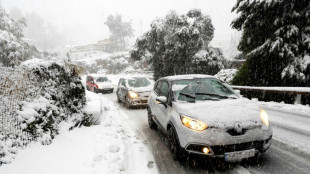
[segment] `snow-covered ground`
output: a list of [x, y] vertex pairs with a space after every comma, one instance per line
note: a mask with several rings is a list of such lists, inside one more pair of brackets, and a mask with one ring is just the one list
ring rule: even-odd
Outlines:
[[[143, 110], [132, 111], [128, 115], [128, 111], [119, 106], [111, 97], [86, 91], [88, 103], [84, 110], [98, 118], [98, 125], [94, 125], [90, 127], [82, 127], [69, 131], [68, 126], [64, 123], [61, 127], [60, 135], [56, 136], [51, 145], [45, 146], [40, 143], [36, 143], [32, 144], [25, 149], [19, 151], [12, 163], [0, 167], [0, 174], [13, 174], [17, 173], [32, 174], [53, 174], [57, 173], [62, 174], [75, 173], [73, 174], [104, 173], [122, 173], [127, 174], [146, 173], [158, 173], [160, 168], [154, 159], [154, 154], [153, 150], [157, 153], [161, 149], [153, 149], [147, 146], [147, 142], [141, 138], [133, 127], [140, 130], [141, 125], [147, 126], [147, 121], [136, 119], [141, 123], [135, 123], [135, 121], [127, 122], [132, 117], [140, 116]], [[308, 145], [310, 144], [310, 106], [296, 105], [272, 102], [261, 102], [254, 99], [256, 103], [267, 111], [274, 133], [274, 139], [310, 154], [310, 149]], [[151, 74], [127, 74], [123, 73], [118, 75], [107, 75], [116, 88], [120, 77], [146, 76], [151, 77]], [[85, 85], [86, 76], [82, 76], [82, 83]], [[84, 61], [86, 59], [80, 58]]]
[[124, 173], [128, 174], [145, 173], [157, 173], [157, 169], [152, 155], [144, 143], [128, 127], [121, 119], [127, 117], [123, 111], [117, 108], [113, 102], [102, 96], [87, 91], [87, 96], [90, 104], [102, 103], [101, 108], [98, 105], [88, 106], [89, 108], [93, 108], [93, 112], [99, 113], [102, 106], [102, 113], [100, 116], [100, 124], [89, 127], [85, 127], [77, 128], [72, 131], [68, 131], [68, 127], [62, 124], [62, 130], [59, 136], [56, 137], [51, 145], [45, 146], [38, 143], [33, 144], [23, 150], [20, 150], [15, 160], [11, 164], [0, 166], [0, 173], [7, 174], [14, 174], [18, 173], [29, 174], [53, 174], [57, 173], [62, 174], [67, 174], [71, 173], [78, 174], [101, 173]]

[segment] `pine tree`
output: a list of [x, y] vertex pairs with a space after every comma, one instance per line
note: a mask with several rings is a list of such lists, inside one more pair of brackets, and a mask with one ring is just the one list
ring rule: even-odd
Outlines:
[[126, 38], [134, 36], [133, 35], [134, 30], [132, 28], [131, 21], [127, 22], [124, 22], [121, 15], [118, 14], [114, 16], [112, 15], [108, 16], [108, 17], [105, 23], [108, 27], [111, 33], [110, 38], [114, 43], [114, 45], [117, 47], [114, 49], [118, 49], [118, 48], [123, 51], [125, 49], [126, 43]]
[[239, 85], [274, 86], [310, 86], [310, 0], [238, 0], [232, 11], [239, 13], [239, 17], [232, 22], [232, 27], [243, 32], [241, 40], [238, 47], [243, 53], [247, 59], [244, 65], [237, 74], [232, 83]]
[[12, 66], [20, 64], [21, 61], [26, 60], [29, 56], [31, 47], [25, 42], [22, 39], [23, 35], [22, 30], [22, 28], [26, 26], [26, 24], [25, 19], [21, 19], [17, 22], [10, 18], [3, 8], [0, 7], [0, 65], [7, 66]]

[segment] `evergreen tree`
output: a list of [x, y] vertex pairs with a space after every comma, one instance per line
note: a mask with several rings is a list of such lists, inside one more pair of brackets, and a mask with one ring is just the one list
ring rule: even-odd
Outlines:
[[14, 21], [14, 20], [10, 18], [3, 8], [0, 7], [0, 65], [7, 66], [12, 66], [20, 64], [21, 61], [25, 60], [29, 57], [31, 47], [25, 42], [22, 39], [23, 35], [22, 30], [22, 28], [26, 26], [26, 22], [23, 18], [18, 21]]
[[[163, 19], [158, 19], [152, 22], [151, 29], [138, 39], [131, 53], [131, 57], [136, 60], [140, 60], [144, 56], [151, 57], [149, 63], [153, 66], [154, 74], [154, 78], [157, 79], [164, 76], [180, 74], [200, 73], [215, 74], [219, 72], [205, 65], [212, 65], [210, 60], [214, 60], [214, 56], [218, 58], [222, 55], [220, 51], [215, 51], [215, 49], [209, 49], [208, 45], [213, 37], [214, 29], [210, 17], [201, 13], [201, 11], [195, 9], [190, 11], [185, 15], [178, 15], [176, 12], [172, 11]], [[215, 66], [219, 66], [220, 70], [223, 66], [220, 61], [215, 61]]]
[[310, 0], [238, 0], [232, 11], [239, 13], [239, 17], [232, 22], [232, 27], [243, 32], [239, 47], [247, 59], [245, 63], [231, 83], [238, 85], [273, 86], [310, 86]]
[[134, 31], [131, 25], [131, 21], [127, 22], [124, 22], [121, 15], [118, 14], [114, 16], [112, 15], [108, 16], [108, 17], [105, 23], [108, 27], [111, 33], [110, 38], [113, 42], [115, 46], [120, 48], [120, 50], [124, 50], [126, 45], [126, 38], [134, 36], [133, 35], [133, 33]]

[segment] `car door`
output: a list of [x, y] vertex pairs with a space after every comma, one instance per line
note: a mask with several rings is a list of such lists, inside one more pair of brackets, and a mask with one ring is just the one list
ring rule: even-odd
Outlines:
[[158, 120], [163, 127], [164, 128], [166, 128], [166, 126], [169, 121], [168, 113], [171, 108], [170, 104], [169, 106], [170, 100], [169, 101], [170, 94], [169, 96], [170, 86], [168, 82], [168, 81], [163, 80], [165, 81], [162, 81], [161, 86], [160, 84], [160, 89], [159, 96], [165, 96], [167, 98], [167, 102], [166, 104], [162, 104], [158, 102], [157, 101], [158, 115]]
[[117, 88], [116, 94], [117, 94], [120, 100], [122, 100], [121, 93], [122, 95], [122, 87], [123, 89], [122, 83], [123, 79], [122, 77], [119, 81]]
[[151, 93], [150, 96], [149, 105], [151, 109], [152, 114], [155, 115], [157, 120], [158, 120], [158, 102], [157, 104], [156, 99], [159, 95], [161, 83], [163, 81], [157, 81], [154, 86], [154, 88]]
[[90, 86], [89, 86], [91, 91], [94, 91], [94, 78], [91, 76], [89, 76], [90, 84], [89, 82]]
[[126, 80], [125, 79], [121, 79], [120, 83], [119, 92], [119, 96], [122, 101], [125, 101], [125, 98], [127, 94], [126, 84]]

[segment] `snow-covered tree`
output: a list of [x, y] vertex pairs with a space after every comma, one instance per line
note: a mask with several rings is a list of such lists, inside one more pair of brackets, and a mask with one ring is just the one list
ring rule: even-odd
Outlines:
[[133, 33], [134, 31], [131, 24], [131, 21], [127, 22], [123, 21], [122, 16], [118, 14], [114, 16], [112, 15], [108, 16], [105, 23], [108, 27], [111, 33], [110, 38], [113, 42], [115, 46], [120, 48], [120, 50], [124, 50], [126, 46], [126, 38], [134, 36], [133, 35]]
[[[200, 10], [194, 9], [189, 11], [186, 15], [178, 15], [176, 12], [172, 11], [163, 19], [158, 19], [152, 22], [151, 29], [138, 39], [131, 53], [131, 57], [134, 59], [139, 60], [146, 55], [151, 57], [150, 62], [153, 67], [154, 73], [154, 78], [157, 79], [163, 76], [179, 74], [199, 73], [216, 74], [220, 69], [218, 71], [208, 67], [212, 65], [212, 61], [216, 62], [215, 67], [219, 61], [217, 61], [222, 54], [219, 50], [212, 49], [208, 47], [209, 42], [212, 40], [214, 32], [214, 27], [209, 16], [202, 14]], [[220, 68], [224, 65], [219, 65]]]
[[246, 85], [256, 85], [277, 86], [281, 85], [292, 86], [310, 86], [310, 0], [238, 0], [232, 11], [239, 13], [239, 17], [232, 22], [232, 27], [243, 32], [241, 40], [239, 44], [239, 48], [244, 54], [247, 59], [244, 65], [233, 80], [233, 84]]
[[15, 21], [11, 18], [9, 16], [5, 11], [4, 9], [0, 7], [0, 65], [5, 66], [12, 66], [20, 64], [21, 61], [25, 60], [29, 57], [29, 53], [31, 48], [27, 43], [22, 40], [23, 35], [22, 30], [26, 25], [25, 19], [21, 19], [17, 21]]

